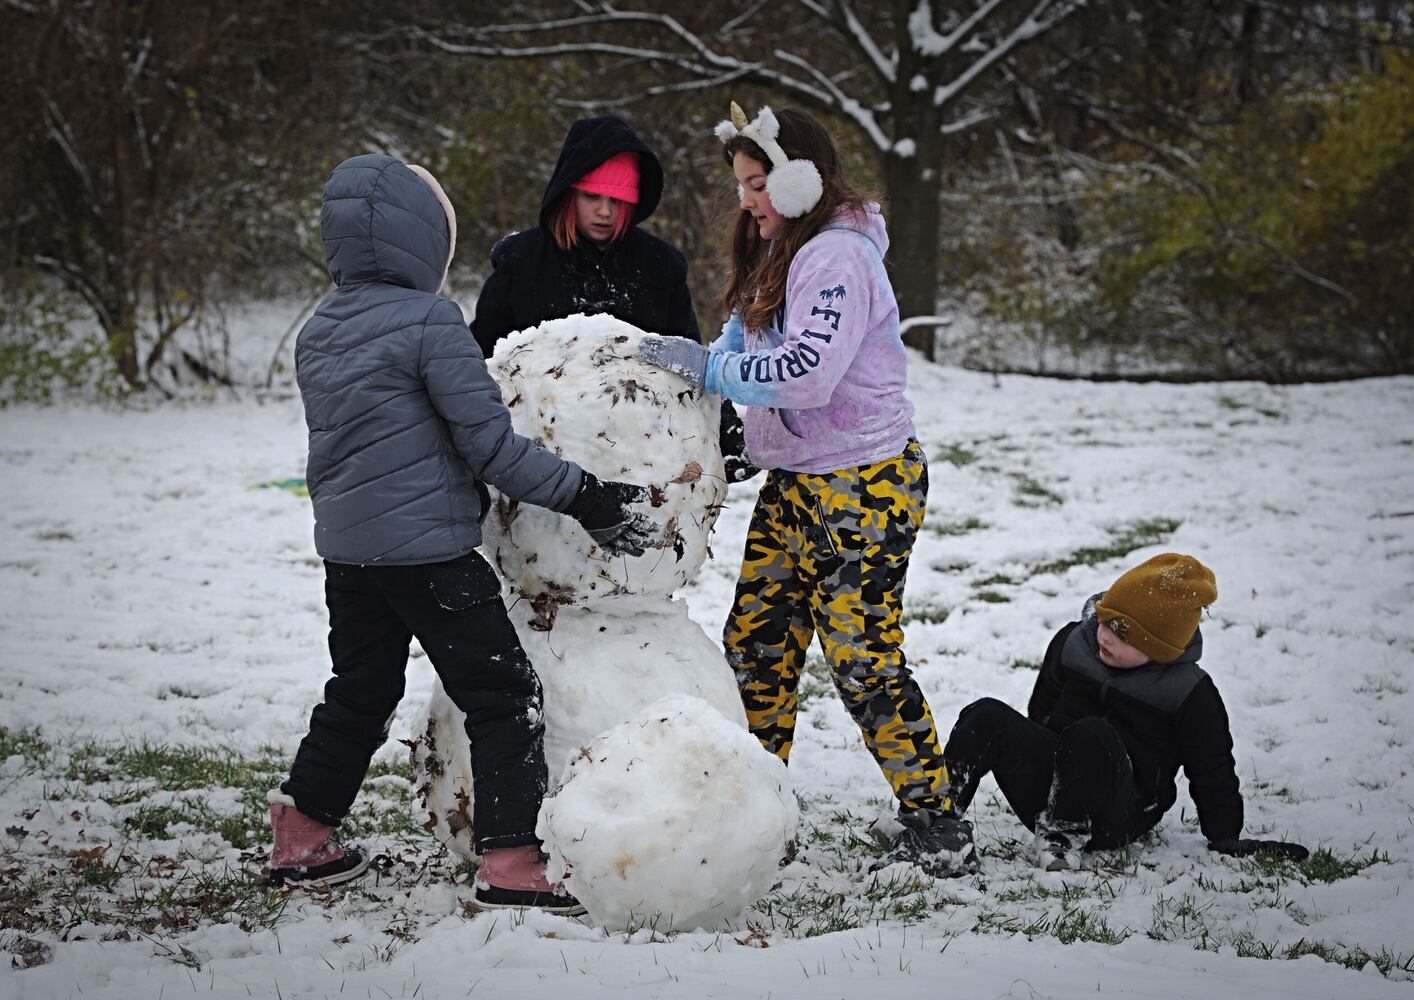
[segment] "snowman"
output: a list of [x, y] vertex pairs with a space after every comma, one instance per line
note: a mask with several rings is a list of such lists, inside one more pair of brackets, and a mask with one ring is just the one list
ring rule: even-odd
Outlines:
[[[596, 923], [617, 928], [647, 921], [683, 929], [728, 925], [772, 885], [778, 860], [795, 831], [798, 813], [783, 765], [748, 733], [735, 681], [718, 645], [689, 616], [686, 604], [672, 594], [695, 576], [708, 555], [708, 539], [727, 492], [717, 434], [720, 405], [673, 374], [638, 361], [635, 351], [643, 331], [603, 315], [554, 320], [503, 339], [489, 363], [518, 432], [575, 461], [598, 477], [646, 486], [649, 497], [637, 507], [662, 527], [657, 541], [640, 557], [609, 556], [571, 518], [497, 496], [483, 524], [483, 551], [502, 574], [507, 608], [544, 687], [545, 746], [551, 786], [537, 824], [552, 881], [563, 877]], [[472, 859], [472, 782], [464, 719], [437, 682], [425, 718], [415, 726], [412, 747], [414, 780], [425, 825], [452, 850]]]

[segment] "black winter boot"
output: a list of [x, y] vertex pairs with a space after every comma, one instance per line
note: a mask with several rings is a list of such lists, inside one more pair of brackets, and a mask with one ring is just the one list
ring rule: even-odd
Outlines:
[[884, 857], [870, 867], [872, 871], [900, 862], [914, 864], [932, 876], [940, 878], [958, 877], [976, 872], [979, 866], [970, 823], [950, 813], [937, 813], [925, 810], [915, 810], [898, 816], [903, 828]]
[[1081, 851], [1090, 838], [1089, 823], [1052, 823], [1043, 815], [1037, 819], [1033, 849], [1035, 865], [1047, 871], [1053, 872], [1079, 870], [1082, 866]]

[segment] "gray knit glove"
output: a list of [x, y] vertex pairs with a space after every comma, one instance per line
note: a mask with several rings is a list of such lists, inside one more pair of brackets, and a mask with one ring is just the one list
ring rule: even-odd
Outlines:
[[649, 335], [642, 338], [636, 351], [642, 360], [680, 376], [695, 388], [702, 388], [705, 382], [708, 354], [707, 348], [681, 337], [665, 337]]

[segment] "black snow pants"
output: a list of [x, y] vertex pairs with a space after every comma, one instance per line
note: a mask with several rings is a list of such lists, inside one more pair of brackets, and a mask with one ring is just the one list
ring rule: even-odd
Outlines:
[[336, 826], [350, 810], [375, 751], [385, 742], [393, 713], [402, 696], [411, 638], [417, 637], [451, 700], [465, 713], [473, 774], [473, 821], [477, 850], [538, 843], [534, 833], [537, 814], [547, 787], [541, 684], [519, 640], [500, 595], [500, 581], [486, 560], [475, 551], [445, 563], [401, 566], [358, 566], [325, 562], [333, 675], [324, 688], [324, 700], [312, 712], [308, 734], [301, 742], [290, 775], [282, 787], [304, 815]]
[[981, 778], [990, 771], [1010, 806], [1029, 830], [1035, 830], [1039, 818], [1052, 828], [1088, 828], [1091, 837], [1086, 849], [1112, 848], [1128, 843], [1150, 826], [1141, 822], [1141, 806], [1129, 754], [1116, 728], [1101, 718], [1084, 718], [1058, 733], [1030, 719], [996, 698], [984, 698], [962, 709], [942, 755], [952, 781], [956, 813], [962, 814], [971, 803]]

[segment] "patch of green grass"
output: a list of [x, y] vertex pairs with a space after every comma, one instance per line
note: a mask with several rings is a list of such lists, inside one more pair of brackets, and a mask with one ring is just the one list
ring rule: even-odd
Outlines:
[[181, 824], [187, 824], [197, 827], [213, 826], [214, 816], [211, 810], [202, 803], [181, 802], [164, 805], [150, 805], [141, 807], [123, 820], [123, 825], [135, 835], [148, 839], [170, 839], [170, 827]]
[[885, 921], [913, 924], [926, 918], [937, 904], [934, 898], [934, 879], [914, 874], [875, 873], [852, 892], [845, 892], [810, 878], [795, 885], [778, 887], [754, 905], [762, 925], [790, 937], [804, 938], [875, 925]]
[[36, 536], [39, 540], [46, 541], [75, 541], [75, 536], [68, 531], [60, 530], [53, 530], [41, 532]]
[[989, 527], [988, 524], [975, 517], [969, 517], [964, 520], [953, 522], [931, 522], [925, 525], [925, 530], [935, 535], [947, 537], [960, 536]]
[[38, 728], [31, 728], [14, 731], [0, 725], [0, 762], [12, 756], [19, 756], [30, 762], [41, 765], [47, 764], [52, 758], [53, 751], [51, 746], [43, 739]]
[[957, 467], [962, 467], [976, 462], [979, 457], [977, 453], [959, 444], [949, 444], [933, 455], [933, 462], [946, 462]]
[[972, 584], [975, 589], [976, 588], [999, 585], [1013, 585], [1020, 582], [1005, 574], [996, 574], [977, 581]]
[[940, 605], [918, 602], [911, 602], [905, 606], [902, 618], [903, 624], [916, 623], [940, 624], [947, 620], [952, 609]]
[[1259, 940], [1248, 929], [1227, 937], [1222, 943], [1232, 946], [1239, 956], [1271, 960], [1290, 960], [1313, 954], [1325, 961], [1358, 971], [1372, 962], [1382, 975], [1387, 976], [1396, 970], [1406, 973], [1414, 971], [1414, 953], [1404, 956], [1384, 948], [1373, 954], [1361, 947], [1347, 948], [1318, 941], [1301, 940], [1287, 945]]
[[1039, 671], [1041, 665], [1040, 661], [1025, 659], [1012, 659], [1008, 665], [1010, 669]]
[[[1294, 863], [1296, 867], [1305, 878], [1313, 882], [1330, 883], [1351, 877], [1374, 865], [1389, 862], [1389, 855], [1374, 849], [1365, 858], [1358, 855], [1342, 857], [1325, 848], [1315, 850], [1304, 862]], [[1257, 855], [1247, 861], [1255, 869], [1267, 874], [1285, 873], [1293, 863], [1267, 855]]]
[[1016, 505], [1026, 507], [1049, 506], [1058, 506], [1064, 504], [1064, 498], [1058, 494], [1050, 490], [1037, 481], [1023, 474], [1015, 476], [1017, 483], [1017, 493], [1021, 499], [1014, 501]]
[[103, 845], [88, 849], [52, 853], [42, 873], [25, 874], [20, 866], [0, 867], [0, 927], [23, 931], [46, 931], [60, 936], [80, 922], [113, 928], [104, 938], [127, 940], [133, 932], [149, 935], [186, 931], [207, 923], [237, 923], [244, 931], [274, 927], [287, 906], [288, 894], [261, 886], [251, 874], [224, 865], [208, 866], [188, 857], [174, 858], [160, 854], [144, 859], [127, 849]]
[[1102, 908], [1085, 908], [1078, 906], [1064, 906], [1059, 913], [1006, 913], [999, 910], [983, 913], [974, 926], [973, 931], [1009, 934], [1021, 933], [1029, 939], [1039, 937], [1054, 937], [1066, 944], [1083, 941], [1105, 944], [1119, 944], [1134, 933], [1129, 927], [1116, 929], [1110, 926], [1102, 914]]
[[1135, 521], [1112, 530], [1112, 540], [1108, 545], [1083, 548], [1060, 559], [1034, 564], [1028, 568], [1033, 574], [1062, 573], [1075, 566], [1090, 566], [1126, 555], [1136, 549], [1165, 542], [1180, 525], [1181, 521], [1170, 518], [1157, 518]]
[[273, 777], [282, 775], [287, 765], [276, 748], [262, 748], [257, 757], [249, 757], [229, 748], [154, 744], [145, 741], [138, 744], [101, 744], [93, 742], [82, 744], [72, 750], [63, 774], [65, 780], [89, 783], [148, 780], [163, 790], [180, 791], [215, 786], [240, 788], [255, 782], [269, 782]]
[[1011, 598], [1003, 594], [993, 591], [988, 590], [976, 593], [974, 597], [983, 602], [996, 604], [1001, 603], [1009, 603]]
[[1210, 935], [1207, 915], [1214, 905], [1213, 899], [1201, 900], [1192, 894], [1170, 897], [1160, 893], [1153, 905], [1151, 924], [1146, 934], [1150, 939], [1162, 941], [1189, 940], [1205, 944]]

